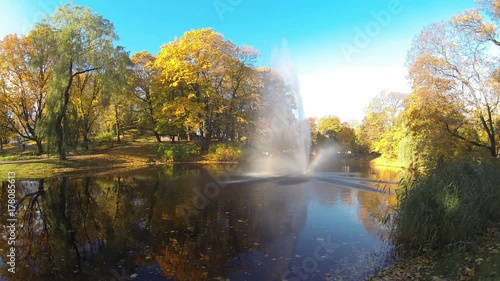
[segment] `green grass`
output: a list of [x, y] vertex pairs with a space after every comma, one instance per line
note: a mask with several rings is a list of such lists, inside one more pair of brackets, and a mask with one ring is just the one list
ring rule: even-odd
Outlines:
[[16, 172], [16, 179], [31, 178], [29, 179], [36, 178], [44, 178], [52, 175], [52, 171], [53, 171], [64, 166], [57, 162], [52, 163], [44, 162], [33, 162], [31, 163], [2, 164], [0, 166], [0, 181], [7, 179], [9, 172]]
[[33, 142], [33, 144], [28, 144], [28, 146], [25, 151], [20, 151], [19, 147], [18, 145], [6, 144], [0, 152], [0, 161], [12, 161], [19, 160], [36, 159], [40, 158], [36, 149]]
[[155, 143], [152, 148], [155, 154], [161, 159], [166, 162], [183, 162], [194, 161], [195, 157], [200, 155], [200, 149], [196, 144], [192, 143]]

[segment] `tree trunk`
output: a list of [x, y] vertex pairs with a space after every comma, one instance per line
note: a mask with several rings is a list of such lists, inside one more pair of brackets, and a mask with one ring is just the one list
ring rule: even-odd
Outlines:
[[42, 146], [42, 141], [38, 139], [36, 140], [35, 141], [37, 146], [38, 154], [41, 155], [44, 153], [43, 144]]
[[201, 150], [204, 151], [208, 151], [209, 149], [209, 144], [208, 139], [203, 137], [201, 140]]
[[236, 136], [235, 132], [234, 123], [231, 128], [230, 135], [231, 141], [233, 144], [236, 143], [236, 140], [235, 136]]
[[201, 150], [204, 151], [208, 151], [209, 149], [211, 138], [212, 135], [211, 132], [207, 132], [207, 134], [206, 135], [202, 133], [201, 138]]
[[83, 134], [83, 146], [86, 151], [90, 150], [89, 149], [89, 142], [90, 142], [88, 138], [88, 133], [86, 129], [85, 132]]
[[56, 137], [57, 141], [56, 139], [57, 150], [59, 157], [60, 160], [66, 160], [67, 158], [65, 149], [64, 144], [64, 135], [62, 123], [62, 116], [61, 116], [57, 118], [56, 119], [55, 129]]
[[4, 139], [0, 138], [0, 150], [3, 150], [3, 140]]
[[120, 126], [118, 121], [117, 121], [115, 126], [116, 130], [116, 132], [117, 142], [121, 142], [120, 135]]
[[115, 106], [115, 121], [116, 119], [115, 128], [116, 132], [117, 142], [121, 142], [120, 135], [120, 128], [118, 112], [118, 108], [119, 107]]
[[497, 147], [496, 142], [495, 135], [492, 135], [490, 138], [490, 152], [492, 157], [496, 158], [498, 155], [497, 151]]
[[64, 137], [65, 139], [64, 132], [63, 121], [65, 121], [66, 110], [69, 103], [70, 94], [70, 90], [72, 85], [73, 77], [73, 62], [71, 61], [69, 65], [68, 71], [69, 75], [69, 80], [63, 93], [63, 103], [59, 112], [56, 118], [55, 127], [56, 135], [57, 139], [56, 143], [59, 156], [60, 160], [66, 160], [67, 158], [64, 142], [65, 142]]
[[153, 130], [153, 132], [156, 138], [157, 142], [161, 142], [161, 137], [157, 131], [155, 130]]

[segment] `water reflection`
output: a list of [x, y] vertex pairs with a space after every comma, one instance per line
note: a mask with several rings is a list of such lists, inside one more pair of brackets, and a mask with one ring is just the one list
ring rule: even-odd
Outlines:
[[[181, 166], [176, 171], [152, 169], [124, 175], [78, 178], [52, 178], [36, 181], [23, 181], [18, 187], [17, 271], [14, 275], [6, 272], [6, 266], [0, 267], [0, 274], [8, 280], [224, 280], [326, 280], [340, 275], [346, 280], [358, 280], [384, 263], [387, 246], [383, 239], [386, 233], [379, 220], [388, 203], [388, 196], [382, 193], [353, 188], [339, 188], [326, 180], [314, 177], [306, 181], [281, 182], [277, 180], [240, 183], [222, 186], [219, 192], [204, 203], [192, 199], [208, 185], [214, 183], [213, 172], [201, 167]], [[6, 202], [6, 184], [3, 184], [0, 201]], [[3, 245], [1, 256], [5, 257], [7, 248]], [[195, 204], [203, 204], [202, 208], [195, 208]], [[346, 173], [357, 170], [351, 167]], [[173, 173], [184, 176], [172, 177]]]

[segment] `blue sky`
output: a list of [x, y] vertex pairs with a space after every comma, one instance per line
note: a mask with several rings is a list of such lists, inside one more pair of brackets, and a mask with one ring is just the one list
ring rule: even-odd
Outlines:
[[[335, 115], [346, 121], [361, 120], [370, 99], [383, 90], [406, 92], [410, 89], [405, 78], [407, 73], [405, 66], [406, 55], [411, 46], [411, 41], [423, 27], [434, 22], [445, 21], [455, 14], [476, 6], [474, 0], [343, 0], [301, 1], [225, 0], [185, 0], [125, 1], [73, 0], [75, 4], [87, 6], [111, 21], [120, 37], [120, 43], [131, 53], [144, 50], [157, 54], [163, 44], [183, 35], [186, 31], [210, 26], [238, 45], [250, 45], [260, 51], [259, 65], [276, 67], [276, 56], [287, 61], [287, 65], [292, 65], [297, 77], [302, 96], [306, 116], [313, 117]], [[67, 1], [51, 0], [0, 0], [0, 37], [10, 33], [25, 33], [46, 13], [52, 13], [59, 4]]]

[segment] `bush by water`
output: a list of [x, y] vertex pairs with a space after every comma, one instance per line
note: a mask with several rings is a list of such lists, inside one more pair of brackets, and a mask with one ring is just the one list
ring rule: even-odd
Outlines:
[[500, 221], [500, 166], [497, 160], [478, 162], [464, 160], [446, 164], [442, 163], [425, 175], [421, 175], [402, 181], [399, 191], [399, 205], [396, 211], [392, 233], [394, 241], [403, 251], [417, 253], [424, 249], [433, 249], [452, 248], [462, 246], [474, 241], [492, 225]]
[[189, 161], [200, 154], [199, 148], [196, 144], [190, 143], [156, 143], [153, 147], [154, 151], [158, 157], [167, 162], [180, 162]]

